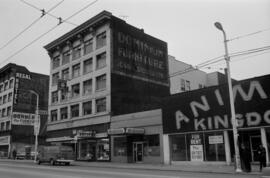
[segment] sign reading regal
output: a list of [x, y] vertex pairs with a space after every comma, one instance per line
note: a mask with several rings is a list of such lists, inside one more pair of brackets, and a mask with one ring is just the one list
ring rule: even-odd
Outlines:
[[[163, 129], [164, 133], [172, 133], [194, 131], [213, 130], [232, 129], [230, 107], [227, 84], [219, 86], [206, 88], [185, 93], [174, 95], [170, 97], [163, 102]], [[270, 75], [264, 76], [242, 81], [235, 83], [233, 87], [233, 91], [237, 124], [239, 128], [270, 126]]]
[[141, 79], [146, 81], [155, 82], [162, 84], [168, 85], [168, 64], [167, 43], [144, 33], [143, 30], [138, 29], [127, 24], [116, 20], [113, 23], [114, 27], [113, 28], [113, 72], [118, 74], [127, 76], [129, 77]]

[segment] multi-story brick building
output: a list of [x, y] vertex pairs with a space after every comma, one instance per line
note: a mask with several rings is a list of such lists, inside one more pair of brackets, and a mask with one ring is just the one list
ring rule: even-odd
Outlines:
[[39, 108], [41, 116], [41, 129], [39, 135], [39, 139], [40, 143], [45, 142], [45, 127], [47, 119], [48, 99], [48, 88], [49, 76], [35, 73], [31, 72], [23, 66], [18, 65], [10, 63], [0, 69], [0, 157], [7, 157], [11, 156], [11, 152], [15, 150], [19, 153], [29, 153], [35, 149], [33, 149], [35, 140], [34, 135], [33, 127], [36, 108], [36, 100], [37, 102], [36, 94], [33, 94], [33, 91], [39, 95]]
[[[110, 126], [111, 117], [118, 115], [158, 108], [159, 104], [160, 98], [169, 95], [169, 90], [167, 48], [167, 44], [164, 42], [144, 33], [144, 31], [128, 24], [124, 21], [114, 16], [108, 12], [104, 11], [45, 46], [50, 56], [51, 60], [49, 99], [49, 111], [50, 115], [47, 128], [48, 136], [47, 141], [53, 144], [72, 145], [77, 154], [77, 159], [83, 160], [92, 158], [94, 160], [110, 160], [110, 143], [108, 133]], [[145, 139], [143, 135], [148, 133], [140, 133], [131, 132], [125, 133], [130, 144]], [[132, 152], [129, 148], [129, 156], [132, 156]]]

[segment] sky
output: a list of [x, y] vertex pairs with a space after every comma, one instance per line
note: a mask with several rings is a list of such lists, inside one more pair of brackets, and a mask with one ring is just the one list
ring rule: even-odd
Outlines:
[[[47, 44], [61, 36], [76, 27], [74, 24], [79, 25], [104, 10], [110, 11], [113, 15], [123, 19], [128, 23], [136, 27], [144, 29], [144, 32], [162, 40], [168, 43], [168, 54], [174, 56], [176, 59], [195, 66], [213, 58], [224, 55], [224, 41], [222, 32], [213, 25], [217, 21], [221, 23], [229, 40], [228, 45], [229, 54], [250, 50], [267, 46], [267, 50], [256, 53], [231, 58], [231, 74], [232, 78], [239, 80], [270, 74], [270, 0], [98, 0], [92, 5], [68, 20], [69, 23], [63, 23], [48, 33], [48, 31], [58, 24], [58, 20], [48, 15], [43, 16], [31, 27], [7, 45], [6, 44], [28, 26], [41, 16], [41, 12], [19, 0], [0, 0], [0, 68], [10, 62], [25, 66], [32, 72], [45, 74], [49, 74], [50, 70], [50, 59], [46, 51], [43, 47]], [[95, 0], [23, 0], [38, 8], [48, 10], [60, 2], [64, 1], [49, 13], [64, 20]], [[217, 71], [222, 72], [225, 67], [225, 59], [200, 69], [206, 72], [210, 72]], [[47, 33], [39, 39], [36, 39], [44, 33]]]

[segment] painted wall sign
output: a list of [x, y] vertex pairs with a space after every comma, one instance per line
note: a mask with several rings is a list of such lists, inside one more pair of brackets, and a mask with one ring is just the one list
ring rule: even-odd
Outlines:
[[[223, 86], [211, 87], [177, 95], [170, 97], [163, 102], [163, 127], [164, 133], [171, 133], [192, 131], [211, 130], [231, 129], [232, 127], [230, 115], [230, 109], [227, 85], [221, 85]], [[259, 77], [255, 79], [251, 79], [238, 82], [233, 87], [234, 98], [235, 104], [236, 118], [238, 122], [238, 127], [242, 128], [264, 126], [270, 126], [270, 84], [270, 75], [267, 76]]]
[[116, 73], [149, 81], [156, 82], [163, 84], [168, 85], [168, 72], [167, 49], [167, 43], [164, 42], [144, 33], [143, 31], [117, 20], [113, 21], [113, 38], [114, 40], [113, 45], [114, 49], [113, 66], [113, 72]]
[[203, 145], [190, 145], [190, 160], [193, 161], [197, 161], [202, 162], [203, 160]]
[[208, 137], [209, 143], [210, 144], [222, 144], [223, 142], [223, 136], [221, 135], [216, 135], [214, 136], [210, 136]]

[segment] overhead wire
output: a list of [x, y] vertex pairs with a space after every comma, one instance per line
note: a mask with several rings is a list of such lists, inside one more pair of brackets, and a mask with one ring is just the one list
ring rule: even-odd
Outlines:
[[[19, 0], [22, 2], [39, 11], [44, 11], [47, 15], [52, 17], [58, 20], [62, 17], [59, 17], [49, 12], [52, 10], [48, 10], [47, 13], [45, 10], [38, 7], [30, 3], [25, 1], [26, 0]], [[75, 26], [79, 26], [78, 25], [74, 23], [69, 21], [65, 21], [65, 23]], [[61, 3], [65, 0], [63, 0], [58, 3]]]
[[[63, 23], [58, 23], [58, 24], [50, 29], [46, 32], [42, 34], [33, 40], [22, 48], [17, 51], [2, 61], [0, 62], [0, 66], [1, 65], [9, 60], [13, 57], [15, 56], [28, 47], [41, 38], [47, 34], [52, 31], [60, 25]], [[87, 8], [89, 7], [98, 1], [99, 0], [95, 0], [84, 7], [67, 18], [68, 19], [62, 20], [64, 21], [73, 17], [83, 11]]]
[[20, 32], [8, 41], [2, 46], [0, 47], [0, 51], [1, 50], [7, 46], [15, 40], [25, 32], [29, 29], [35, 24], [43, 17], [51, 11], [60, 5], [64, 0], [62, 0], [62, 1], [58, 3], [54, 6], [47, 11], [49, 12], [45, 12], [40, 9], [39, 9], [33, 5], [32, 5], [28, 3], [23, 0], [20, 0], [23, 2], [27, 4], [36, 9], [37, 9], [42, 12], [42, 15], [36, 19], [25, 28]]
[[[221, 56], [214, 58], [210, 60], [203, 62], [195, 66], [191, 66], [183, 70], [175, 72], [169, 75], [169, 77], [173, 77], [177, 75], [180, 75], [200, 69], [208, 66], [225, 60], [225, 56], [221, 57]], [[264, 46], [266, 47], [262, 47], [249, 50], [242, 51], [234, 53], [232, 53], [228, 56], [231, 58], [237, 57], [245, 55], [247, 55], [260, 52], [267, 50], [270, 50], [270, 46]], [[266, 52], [259, 54], [251, 56], [249, 56], [242, 59], [244, 59], [259, 55], [261, 55], [269, 52]]]
[[267, 31], [269, 31], [270, 29], [270, 28], [268, 28], [266, 29], [260, 30], [255, 32], [243, 35], [232, 38], [227, 40], [227, 41], [231, 41], [236, 40], [250, 36], [261, 33]]

